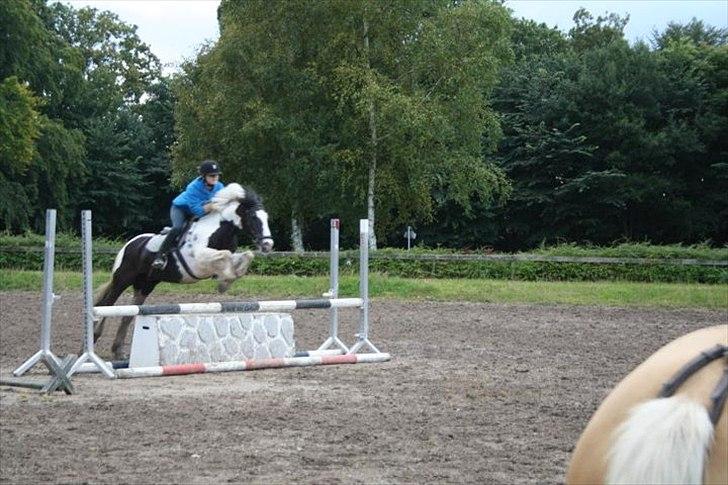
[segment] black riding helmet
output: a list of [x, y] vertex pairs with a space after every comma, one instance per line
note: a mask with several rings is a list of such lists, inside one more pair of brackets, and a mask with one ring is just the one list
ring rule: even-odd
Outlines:
[[207, 175], [221, 174], [220, 168], [216, 161], [212, 160], [204, 160], [199, 167], [199, 174], [203, 177]]

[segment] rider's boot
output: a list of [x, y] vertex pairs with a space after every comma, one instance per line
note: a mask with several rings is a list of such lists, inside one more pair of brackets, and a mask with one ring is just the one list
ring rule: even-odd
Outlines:
[[154, 269], [158, 270], [162, 270], [166, 267], [167, 261], [167, 254], [171, 248], [176, 242], [180, 229], [176, 228], [172, 228], [166, 236], [159, 249], [156, 257], [151, 265]]

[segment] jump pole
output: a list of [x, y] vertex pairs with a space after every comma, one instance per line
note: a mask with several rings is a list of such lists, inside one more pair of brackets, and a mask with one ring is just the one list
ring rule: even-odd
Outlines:
[[143, 377], [159, 377], [164, 376], [241, 371], [246, 371], [275, 368], [346, 364], [368, 363], [388, 361], [392, 357], [387, 353], [367, 353], [365, 354], [322, 355], [316, 356], [249, 360], [237, 362], [204, 363], [121, 369], [116, 369], [117, 377], [121, 379]]
[[92, 308], [93, 316], [98, 318], [109, 317], [118, 317], [144, 315], [206, 314], [232, 313], [280, 312], [304, 309], [357, 308], [362, 308], [362, 298], [322, 298], [320, 299], [274, 300], [225, 302], [137, 305], [99, 306]]
[[[342, 355], [344, 352], [340, 349], [329, 349], [325, 350], [297, 351], [293, 356], [294, 358], [301, 357], [312, 357], [325, 356]], [[100, 372], [97, 366], [92, 363], [83, 363], [76, 371], [77, 374], [90, 373], [96, 373]], [[120, 369], [129, 369], [129, 360], [122, 360], [120, 361], [107, 361], [106, 363], [115, 370]]]
[[109, 365], [96, 354], [94, 348], [94, 330], [92, 264], [92, 221], [91, 210], [83, 210], [81, 214], [82, 246], [83, 254], [83, 278], [84, 300], [84, 352], [78, 359], [71, 368], [69, 372], [69, 376], [74, 374], [85, 362], [89, 361], [98, 368], [100, 372], [108, 378], [112, 379], [116, 377], [113, 368]]

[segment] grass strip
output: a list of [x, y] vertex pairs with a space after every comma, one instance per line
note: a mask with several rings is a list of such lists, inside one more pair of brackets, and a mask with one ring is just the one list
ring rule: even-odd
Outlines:
[[[374, 298], [418, 300], [581, 305], [593, 305], [623, 307], [693, 308], [728, 309], [728, 285], [618, 282], [569, 282], [519, 281], [480, 279], [409, 279], [370, 273], [370, 295]], [[227, 298], [237, 295], [241, 299], [272, 299], [318, 297], [328, 289], [328, 277], [274, 276], [247, 275], [228, 289]], [[38, 271], [7, 270], [0, 272], [0, 291], [40, 291], [42, 287], [42, 273]], [[213, 302], [217, 293], [215, 282], [207, 280], [192, 285], [160, 284], [154, 292], [168, 294], [210, 294]], [[55, 271], [54, 292], [82, 290], [82, 275], [76, 272]], [[341, 276], [340, 281], [340, 295], [345, 297], [358, 295], [358, 279], [354, 276]], [[107, 281], [109, 273], [94, 272], [94, 287]]]

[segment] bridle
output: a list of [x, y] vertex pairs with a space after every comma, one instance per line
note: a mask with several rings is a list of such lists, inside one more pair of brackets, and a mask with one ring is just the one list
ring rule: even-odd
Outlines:
[[[728, 346], [718, 344], [712, 348], [702, 352], [696, 357], [684, 365], [671, 379], [664, 383], [658, 397], [663, 398], [671, 397], [677, 390], [688, 378], [714, 360], [725, 357], [728, 363]], [[720, 417], [728, 395], [728, 365], [726, 365], [722, 375], [710, 396], [711, 408], [708, 412], [712, 423], [716, 425]]]

